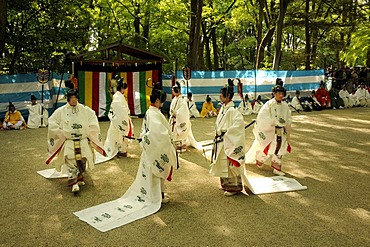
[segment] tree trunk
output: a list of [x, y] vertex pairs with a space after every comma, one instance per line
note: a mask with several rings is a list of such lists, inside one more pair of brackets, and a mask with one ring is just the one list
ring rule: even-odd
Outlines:
[[311, 41], [309, 24], [309, 6], [310, 0], [306, 0], [305, 11], [305, 37], [306, 41], [305, 48], [305, 68], [306, 70], [310, 70], [311, 68], [311, 63], [310, 59], [311, 55]]
[[150, 44], [149, 40], [150, 24], [150, 8], [146, 8], [144, 20], [143, 29], [143, 40], [144, 48], [148, 48], [149, 42]]
[[[274, 70], [278, 70], [280, 64], [282, 52], [281, 49], [282, 35], [284, 23], [285, 14], [290, 0], [280, 0], [280, 4], [279, 10], [280, 8], [279, 15], [277, 25], [276, 35], [275, 42], [275, 51], [273, 64], [273, 68]], [[310, 0], [306, 0], [308, 1]]]
[[187, 59], [189, 67], [195, 70], [198, 68], [197, 59], [197, 53], [199, 49], [200, 39], [200, 34], [202, 11], [203, 4], [203, 0], [191, 0], [191, 10], [190, 25], [189, 44], [189, 48], [188, 59]]
[[219, 56], [217, 40], [216, 32], [216, 28], [214, 26], [211, 30], [211, 35], [213, 51], [214, 65], [215, 70], [219, 68], [220, 67], [219, 62]]
[[7, 1], [5, 0], [0, 0], [0, 58], [2, 58], [2, 54], [4, 53], [5, 49], [6, 28], [7, 18]]
[[270, 40], [271, 40], [275, 30], [275, 27], [270, 28], [268, 31], [265, 35], [258, 47], [257, 54], [256, 66], [256, 70], [258, 70], [261, 66], [262, 61], [263, 63], [264, 57], [264, 51], [266, 46]]
[[134, 36], [135, 43], [139, 48], [143, 48], [141, 40], [140, 29], [140, 5], [138, 4], [136, 4], [134, 10], [134, 22], [135, 38]]
[[210, 43], [209, 45], [210, 40], [208, 36], [207, 35], [206, 25], [204, 21], [202, 21], [203, 40], [203, 44], [205, 48], [205, 61], [207, 70], [212, 70], [211, 56], [210, 47]]
[[204, 62], [204, 58], [203, 53], [204, 55], [204, 50], [205, 40], [204, 40], [200, 42], [197, 54], [198, 58], [197, 56], [197, 70], [206, 70], [206, 68]]
[[318, 39], [319, 31], [316, 27], [313, 31], [311, 37], [312, 35], [312, 47], [310, 53], [310, 60], [312, 65], [314, 65], [316, 60], [317, 54], [316, 55], [317, 51]]

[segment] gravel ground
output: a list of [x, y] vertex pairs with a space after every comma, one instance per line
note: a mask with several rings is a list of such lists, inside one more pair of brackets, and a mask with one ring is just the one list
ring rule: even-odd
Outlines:
[[[209, 163], [204, 158], [200, 150], [190, 149], [181, 155], [181, 168], [175, 173], [173, 182], [168, 184], [168, 190], [172, 201], [162, 206], [161, 210], [153, 215], [105, 233], [99, 232], [73, 215], [73, 212], [118, 198], [123, 195], [135, 178], [141, 150], [138, 144], [134, 142], [129, 145], [129, 158], [116, 158], [108, 162], [98, 165], [87, 176], [87, 183], [78, 196], [74, 196], [66, 185], [66, 179], [45, 179], [35, 172], [48, 168], [43, 162], [47, 158], [46, 145], [47, 128], [12, 131], [0, 131], [1, 178], [0, 183], [1, 194], [0, 215], [0, 246], [220, 246], [370, 246], [370, 166], [369, 161], [370, 133], [370, 108], [356, 108], [352, 109], [293, 114], [292, 153], [283, 159], [283, 169], [289, 177], [293, 177], [309, 189], [301, 191], [260, 195], [225, 197], [219, 189], [219, 179], [209, 175]], [[215, 118], [210, 119], [192, 119], [194, 137], [199, 141], [213, 139]], [[271, 170], [267, 168], [261, 170], [251, 165], [247, 165], [250, 176], [272, 176]], [[246, 129], [246, 140], [248, 148], [253, 142], [252, 127]], [[139, 135], [142, 119], [134, 119], [135, 135]], [[103, 140], [109, 126], [109, 122], [100, 122]], [[246, 124], [257, 116], [244, 117]]]

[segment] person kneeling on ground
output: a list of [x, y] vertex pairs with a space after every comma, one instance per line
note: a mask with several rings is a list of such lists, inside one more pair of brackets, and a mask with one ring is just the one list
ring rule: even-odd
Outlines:
[[10, 111], [6, 112], [6, 113], [3, 124], [3, 128], [6, 130], [13, 129], [22, 129], [27, 127], [26, 123], [22, 115], [19, 111], [17, 111], [14, 105], [10, 102], [9, 101], [8, 110]]

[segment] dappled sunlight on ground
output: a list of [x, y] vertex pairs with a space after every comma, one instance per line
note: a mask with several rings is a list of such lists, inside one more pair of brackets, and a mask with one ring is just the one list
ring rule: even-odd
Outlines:
[[[283, 157], [283, 169], [287, 177], [295, 179], [308, 189], [293, 192], [246, 196], [242, 194], [226, 198], [220, 188], [220, 179], [209, 174], [210, 164], [203, 156], [202, 151], [191, 148], [179, 155], [180, 169], [174, 171], [173, 181], [166, 184], [170, 202], [162, 205], [158, 213], [105, 233], [99, 232], [74, 216], [73, 212], [118, 198], [124, 194], [135, 179], [142, 150], [138, 143], [134, 141], [129, 144], [129, 158], [115, 158], [105, 163], [96, 165], [93, 171], [86, 173], [86, 184], [76, 196], [71, 193], [66, 179], [46, 179], [37, 174], [36, 171], [53, 167], [43, 164], [47, 156], [46, 147], [46, 129], [0, 132], [3, 147], [0, 151], [2, 161], [0, 165], [4, 179], [0, 180], [2, 191], [2, 201], [0, 215], [3, 221], [0, 242], [0, 246], [73, 246], [77, 244], [84, 246], [113, 246], [117, 245], [138, 246], [156, 245], [171, 246], [344, 246], [370, 246], [370, 209], [369, 186], [370, 108], [356, 108], [351, 109], [293, 114], [293, 124], [291, 140], [292, 152]], [[206, 119], [191, 119], [194, 138], [199, 141], [213, 139], [216, 118]], [[273, 177], [269, 159], [263, 169], [257, 168], [255, 164], [246, 165], [248, 177]], [[248, 150], [254, 139], [252, 126], [246, 129], [246, 149]], [[142, 119], [133, 119], [135, 137], [139, 136]], [[103, 141], [109, 126], [109, 122], [100, 122]], [[246, 124], [257, 117], [253, 115], [243, 117]], [[9, 178], [15, 178], [16, 183], [10, 182]]]
[[351, 214], [357, 217], [362, 221], [363, 220], [368, 223], [370, 223], [370, 212], [368, 210], [361, 208], [357, 208], [353, 209], [351, 208], [347, 208], [346, 211], [347, 211]]
[[296, 201], [298, 202], [296, 203], [302, 204], [304, 206], [310, 206], [311, 204], [309, 199], [296, 192], [290, 192], [286, 194], [288, 195], [287, 196], [293, 197], [292, 198]]
[[232, 230], [225, 226], [226, 225], [223, 225], [219, 226], [215, 226], [213, 227], [216, 232], [222, 235], [227, 236], [231, 235]]
[[355, 173], [368, 174], [370, 174], [370, 171], [369, 170], [365, 170], [361, 168], [355, 166], [347, 165], [342, 165], [337, 168], [353, 171], [351, 172]]
[[157, 215], [154, 215], [150, 216], [155, 225], [161, 227], [165, 227], [168, 225]]

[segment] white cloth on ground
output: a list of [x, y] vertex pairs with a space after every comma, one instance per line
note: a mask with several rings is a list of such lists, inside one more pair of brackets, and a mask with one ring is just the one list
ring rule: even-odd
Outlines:
[[143, 149], [137, 174], [133, 183], [121, 198], [89, 208], [73, 213], [81, 220], [86, 222], [100, 231], [105, 232], [117, 227], [121, 226], [153, 214], [159, 210], [161, 206], [161, 191], [162, 193], [161, 182], [171, 176], [176, 162], [176, 151], [171, 141], [170, 133], [167, 121], [157, 107], [150, 106], [147, 112], [143, 122], [140, 138], [142, 138], [141, 145]]

